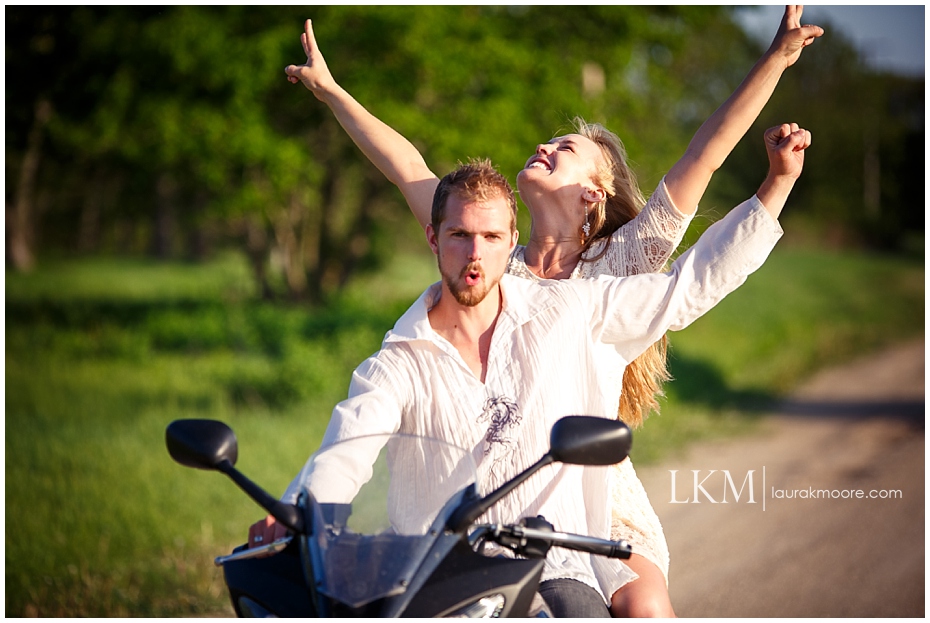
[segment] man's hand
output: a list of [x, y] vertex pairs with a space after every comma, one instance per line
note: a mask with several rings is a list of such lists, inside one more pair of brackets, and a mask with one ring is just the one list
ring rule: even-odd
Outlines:
[[803, 10], [803, 5], [787, 5], [778, 30], [767, 53], [785, 58], [786, 67], [793, 65], [799, 58], [803, 49], [813, 43], [816, 38], [824, 34], [823, 28], [813, 25], [801, 26], [800, 21]]
[[810, 146], [812, 138], [810, 132], [801, 128], [796, 123], [792, 123], [770, 128], [764, 133], [764, 140], [770, 165], [769, 175], [775, 177], [788, 177], [794, 180], [798, 179], [803, 171], [804, 157], [804, 151]]
[[248, 548], [261, 546], [269, 544], [276, 540], [284, 537], [287, 533], [287, 528], [281, 524], [272, 516], [268, 516], [249, 527]]
[[290, 65], [284, 69], [289, 81], [294, 84], [302, 82], [318, 99], [322, 99], [322, 94], [334, 86], [335, 82], [318, 47], [313, 33], [311, 20], [307, 19], [305, 23], [305, 32], [301, 34], [301, 42], [308, 61], [302, 65]]
[[774, 219], [778, 218], [795, 183], [803, 170], [804, 152], [811, 144], [811, 133], [793, 123], [770, 128], [763, 134], [770, 165], [768, 175], [756, 193], [765, 208]]

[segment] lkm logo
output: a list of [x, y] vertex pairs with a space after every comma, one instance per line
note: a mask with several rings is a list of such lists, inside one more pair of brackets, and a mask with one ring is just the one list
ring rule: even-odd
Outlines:
[[[671, 496], [670, 503], [677, 504], [691, 503], [695, 504], [704, 502], [715, 504], [738, 503], [742, 499], [749, 504], [757, 503], [755, 497], [756, 488], [755, 481], [757, 470], [748, 470], [738, 487], [729, 470], [692, 470], [692, 479], [686, 479], [684, 487], [679, 487], [678, 480], [678, 470], [669, 470], [671, 479]], [[685, 499], [679, 499], [680, 494]]]

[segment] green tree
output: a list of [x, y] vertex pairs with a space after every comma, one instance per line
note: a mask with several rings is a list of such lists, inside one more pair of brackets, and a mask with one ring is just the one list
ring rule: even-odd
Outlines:
[[[405, 7], [335, 6], [297, 7], [11, 7], [7, 12], [7, 180], [8, 264], [17, 239], [41, 245], [41, 250], [145, 252], [161, 257], [202, 257], [217, 245], [234, 244], [246, 250], [264, 295], [320, 302], [359, 271], [377, 267], [400, 242], [425, 247], [399, 193], [358, 152], [323, 105], [284, 78], [283, 66], [303, 60], [298, 38], [304, 18], [313, 17], [318, 41], [336, 78], [373, 112], [416, 142], [437, 174], [470, 157], [491, 157], [508, 176], [519, 170], [536, 145], [564, 129], [574, 115], [605, 123], [623, 138], [647, 193], [682, 153], [696, 127], [733, 91], [759, 53], [722, 7], [518, 6]], [[899, 173], [922, 141], [923, 123], [893, 112], [922, 106], [922, 85], [866, 73], [849, 49], [824, 38], [787, 74], [762, 118], [714, 180], [704, 204], [719, 208], [743, 199], [755, 189], [766, 167], [759, 137], [771, 122], [795, 119], [814, 129], [817, 149], [794, 197], [818, 206], [810, 214], [875, 232], [880, 222], [891, 239], [915, 221], [914, 213], [896, 209], [902, 197], [917, 197], [917, 184]], [[861, 171], [875, 153], [881, 163], [877, 186]], [[864, 186], [837, 184], [837, 170]]]

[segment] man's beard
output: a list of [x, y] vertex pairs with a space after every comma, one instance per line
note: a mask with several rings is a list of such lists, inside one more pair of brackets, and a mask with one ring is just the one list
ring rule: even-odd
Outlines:
[[[478, 305], [497, 284], [499, 280], [492, 283], [488, 282], [485, 272], [478, 263], [472, 262], [462, 269], [457, 277], [447, 273], [444, 269], [440, 257], [439, 268], [444, 282], [458, 303], [464, 306], [471, 307]], [[481, 276], [478, 284], [474, 286], [468, 286], [464, 281], [464, 276], [470, 272], [476, 272]]]

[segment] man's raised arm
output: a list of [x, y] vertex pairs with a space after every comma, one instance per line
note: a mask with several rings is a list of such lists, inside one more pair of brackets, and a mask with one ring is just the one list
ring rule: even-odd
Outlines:
[[295, 84], [301, 82], [321, 101], [331, 109], [339, 123], [371, 162], [384, 174], [386, 178], [400, 189], [414, 215], [424, 228], [430, 220], [433, 195], [439, 180], [427, 166], [421, 154], [408, 140], [373, 115], [353, 98], [347, 91], [338, 85], [329, 70], [314, 37], [311, 20], [307, 19], [301, 41], [308, 60], [303, 65], [290, 65], [284, 69], [289, 81]]
[[777, 219], [795, 183], [803, 171], [804, 157], [805, 150], [811, 145], [811, 133], [801, 128], [795, 122], [771, 128], [765, 132], [764, 139], [770, 166], [768, 174], [756, 194], [758, 198], [772, 217]]
[[710, 226], [693, 246], [674, 262], [669, 273], [649, 274], [587, 282], [573, 287], [590, 289], [596, 303], [590, 307], [598, 341], [614, 346], [627, 361], [631, 361], [668, 330], [681, 330], [712, 308], [728, 294], [741, 285], [749, 275], [761, 266], [783, 233], [777, 219], [794, 184], [803, 170], [804, 152], [811, 143], [811, 134], [794, 123], [767, 129], [764, 138], [770, 164], [769, 173], [756, 195], [730, 211], [724, 218]]

